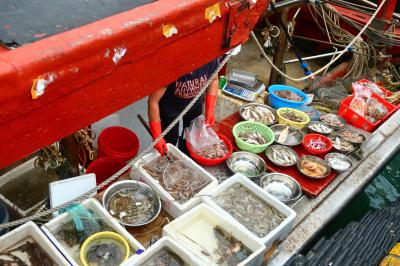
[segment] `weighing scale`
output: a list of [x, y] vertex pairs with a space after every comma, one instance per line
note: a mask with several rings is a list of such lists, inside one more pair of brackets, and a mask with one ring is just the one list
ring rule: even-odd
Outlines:
[[265, 90], [265, 86], [258, 78], [255, 74], [247, 72], [233, 69], [228, 78], [227, 82], [222, 89], [224, 93], [232, 96], [246, 101], [253, 102], [256, 100], [257, 96]]

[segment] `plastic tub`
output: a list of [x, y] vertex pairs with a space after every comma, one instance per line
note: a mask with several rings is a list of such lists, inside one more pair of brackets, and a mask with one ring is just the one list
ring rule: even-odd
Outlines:
[[[268, 89], [270, 102], [273, 107], [277, 109], [286, 107], [291, 108], [297, 109], [306, 104], [308, 100], [308, 96], [303, 92], [300, 90], [293, 87], [288, 86], [284, 85], [271, 85]], [[290, 91], [297, 94], [298, 95], [303, 98], [303, 100], [299, 102], [292, 101], [282, 98], [275, 94], [276, 91], [282, 91], [280, 90], [285, 90]]]
[[[75, 249], [76, 245], [72, 248], [61, 242], [57, 239], [55, 235], [65, 223], [72, 222], [72, 219], [68, 213], [63, 213], [42, 226], [41, 229], [47, 236], [50, 240], [57, 248], [63, 254], [70, 264], [74, 266], [83, 265], [80, 260], [79, 247]], [[86, 208], [93, 210], [95, 216], [109, 227], [114, 231], [122, 236], [126, 239], [130, 246], [131, 252], [145, 249], [131, 234], [127, 232], [125, 228], [104, 209], [98, 201], [92, 198], [91, 198], [80, 203]], [[132, 253], [130, 257], [139, 255]], [[128, 265], [124, 263], [120, 265]]]
[[99, 157], [107, 157], [105, 156], [117, 157], [123, 160], [127, 161], [131, 159], [137, 155], [140, 145], [139, 139], [136, 134], [132, 131], [126, 128], [117, 126], [113, 126], [105, 129], [101, 132], [98, 138], [98, 149]]
[[228, 149], [228, 152], [224, 157], [215, 159], [211, 159], [205, 158], [199, 155], [192, 150], [191, 144], [187, 141], [186, 142], [186, 146], [192, 159], [199, 164], [205, 166], [215, 166], [220, 164], [226, 161], [231, 155], [233, 151], [233, 146], [232, 144], [227, 137], [221, 134], [218, 134], [218, 137], [224, 142]]
[[34, 242], [41, 248], [54, 263], [56, 265], [70, 265], [60, 252], [46, 236], [39, 228], [39, 227], [31, 221], [22, 225], [10, 232], [0, 237], [0, 252], [6, 252], [24, 244], [27, 240], [30, 242]]
[[[3, 224], [9, 222], [9, 214], [8, 210], [4, 204], [0, 201], [0, 224]], [[9, 228], [5, 228], [5, 229], [0, 230], [0, 237], [9, 231]]]
[[[277, 110], [277, 112], [279, 124], [289, 125], [295, 127], [299, 129], [301, 129], [305, 126], [310, 122], [310, 117], [304, 112], [291, 108], [281, 108]], [[295, 122], [285, 118], [286, 117], [283, 117], [281, 113], [287, 110], [288, 110], [289, 110], [294, 112], [303, 117], [305, 121], [303, 122]]]
[[[238, 123], [233, 127], [232, 131], [237, 145], [241, 150], [250, 152], [255, 153], [261, 153], [270, 145], [275, 141], [275, 135], [273, 131], [267, 126], [261, 123], [257, 122], [244, 121]], [[241, 139], [239, 136], [241, 132], [250, 133], [255, 132], [259, 133], [266, 139], [267, 143], [260, 145], [250, 144]]]
[[[304, 136], [303, 142], [303, 146], [309, 153], [317, 155], [324, 154], [328, 152], [332, 149], [332, 143], [331, 139], [323, 135], [319, 134], [308, 134]], [[312, 140], [317, 140], [319, 139], [326, 144], [326, 148], [325, 149], [317, 150], [312, 148], [308, 146]]]
[[[232, 237], [239, 241], [245, 246], [250, 249], [251, 253], [246, 259], [238, 264], [238, 266], [249, 265], [262, 265], [264, 255], [266, 250], [264, 245], [256, 238], [246, 231], [242, 230], [242, 226], [235, 220], [228, 216], [203, 203], [197, 206], [177, 219], [163, 227], [163, 236], [168, 236], [176, 240], [188, 249], [190, 249], [193, 254], [207, 266], [218, 265], [211, 257], [204, 254], [204, 248], [206, 248], [210, 254], [219, 245], [215, 240], [214, 226], [220, 227], [223, 231], [228, 232], [232, 235]], [[200, 245], [196, 245], [197, 241]]]
[[372, 132], [382, 123], [395, 112], [397, 108], [376, 94], [372, 94], [372, 98], [376, 99], [381, 103], [388, 109], [388, 113], [382, 118], [375, 123], [371, 122], [363, 116], [357, 113], [349, 107], [351, 102], [355, 96], [353, 95], [349, 96], [342, 100], [339, 107], [338, 114], [345, 119], [347, 123], [364, 130], [368, 132]]
[[180, 257], [183, 261], [185, 265], [198, 266], [203, 265], [200, 260], [195, 257], [187, 247], [182, 245], [177, 241], [169, 237], [163, 237], [152, 245], [139, 256], [134, 257], [128, 260], [125, 264], [133, 266], [138, 266], [142, 265], [153, 257], [158, 252], [163, 249], [167, 249], [171, 251]]
[[231, 215], [220, 206], [217, 203], [214, 199], [216, 197], [222, 192], [234, 185], [238, 183], [242, 185], [253, 193], [262, 200], [267, 203], [271, 205], [287, 217], [284, 220], [270, 232], [266, 235], [261, 238], [257, 236], [248, 229], [243, 225], [241, 223], [239, 229], [247, 234], [251, 235], [266, 246], [267, 250], [271, 247], [274, 241], [278, 240], [282, 240], [292, 231], [296, 214], [294, 211], [276, 198], [270, 194], [241, 174], [236, 174], [222, 183], [211, 193], [211, 197], [203, 197], [203, 202], [209, 205], [219, 212], [225, 217], [230, 217], [228, 218], [233, 219], [238, 223], [240, 221], [235, 220]]
[[[86, 173], [94, 173], [96, 176], [96, 184], [98, 185], [111, 176], [128, 164], [123, 160], [119, 158], [115, 157], [105, 157], [97, 159], [90, 164], [86, 170]], [[113, 183], [110, 183], [110, 184], [100, 189], [100, 191], [104, 190], [105, 189], [110, 185]]]
[[206, 171], [178, 149], [174, 145], [167, 143], [169, 153], [177, 158], [186, 162], [192, 167], [200, 172], [205, 177], [209, 180], [209, 184], [207, 185], [196, 194], [196, 196], [181, 204], [177, 201], [159, 184], [158, 180], [154, 179], [143, 167], [143, 163], [150, 162], [154, 159], [158, 158], [160, 155], [156, 150], [143, 156], [142, 159], [137, 162], [133, 168], [139, 170], [136, 172], [131, 171], [131, 176], [137, 175], [141, 180], [147, 184], [159, 195], [162, 202], [162, 208], [170, 215], [174, 218], [176, 218], [191, 209], [202, 202], [199, 196], [204, 195], [208, 195], [210, 191], [218, 185], [218, 180], [208, 172]]

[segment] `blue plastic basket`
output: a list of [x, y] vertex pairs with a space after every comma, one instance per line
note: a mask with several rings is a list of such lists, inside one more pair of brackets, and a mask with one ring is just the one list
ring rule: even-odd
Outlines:
[[[288, 86], [284, 85], [272, 85], [268, 88], [269, 94], [269, 99], [270, 103], [273, 107], [277, 109], [282, 108], [291, 108], [298, 109], [302, 106], [306, 104], [308, 100], [308, 96], [303, 92], [300, 90], [293, 87]], [[303, 101], [297, 102], [291, 101], [280, 97], [275, 94], [275, 92], [281, 90], [287, 90], [297, 94], [298, 95], [303, 98]]]

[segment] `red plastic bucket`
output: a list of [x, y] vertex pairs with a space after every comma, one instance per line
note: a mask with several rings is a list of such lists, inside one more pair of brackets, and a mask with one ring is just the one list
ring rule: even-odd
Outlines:
[[[96, 183], [97, 185], [101, 183], [108, 178], [128, 164], [123, 160], [119, 158], [115, 157], [104, 157], [95, 160], [87, 167], [86, 172], [87, 173], [92, 173], [96, 174]], [[109, 186], [105, 186], [100, 190], [104, 190]]]
[[105, 129], [101, 132], [98, 138], [97, 145], [98, 143], [98, 157], [116, 157], [121, 159], [127, 161], [131, 159], [137, 155], [140, 145], [139, 139], [136, 134], [132, 131], [126, 128], [117, 126], [113, 126]]

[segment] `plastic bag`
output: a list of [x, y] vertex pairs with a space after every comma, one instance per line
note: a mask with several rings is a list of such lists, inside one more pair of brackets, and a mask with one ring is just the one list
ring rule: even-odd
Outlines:
[[367, 108], [366, 114], [366, 118], [373, 123], [375, 123], [384, 117], [388, 112], [388, 110], [386, 106], [385, 106], [376, 99], [375, 98], [371, 98], [367, 100], [366, 108]]
[[369, 91], [370, 94], [374, 93], [382, 97], [386, 96], [385, 95], [384, 91], [382, 91], [380, 87], [375, 83], [371, 81], [367, 80], [360, 80], [353, 83], [352, 82], [352, 86], [353, 88], [355, 93], [359, 93], [363, 91]]
[[192, 123], [190, 125], [185, 131], [185, 137], [187, 141], [191, 144], [193, 151], [200, 152], [206, 147], [222, 143], [218, 136], [213, 129], [205, 124], [205, 116], [201, 115], [190, 122]]
[[96, 221], [93, 211], [85, 209], [81, 204], [74, 204], [65, 209], [65, 210], [71, 217], [76, 231], [79, 237], [80, 244], [81, 243], [90, 236], [100, 231], [102, 226]]

